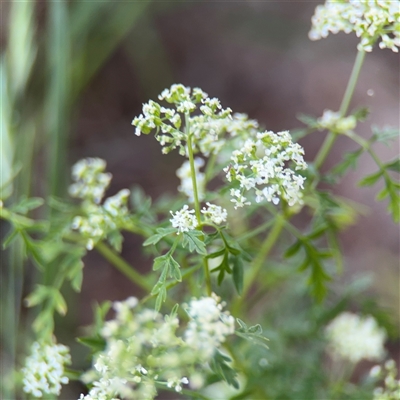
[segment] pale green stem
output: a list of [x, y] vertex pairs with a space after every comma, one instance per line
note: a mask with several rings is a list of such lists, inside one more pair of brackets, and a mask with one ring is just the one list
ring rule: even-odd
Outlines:
[[189, 159], [190, 166], [191, 170], [191, 174], [193, 190], [194, 198], [194, 202], [196, 217], [199, 226], [200, 224], [201, 226], [201, 220], [200, 205], [197, 186], [196, 173], [194, 162], [194, 158], [193, 154], [192, 145], [191, 135], [189, 134], [187, 138], [187, 143]]
[[[194, 203], [197, 222], [200, 230], [201, 230], [201, 220], [200, 203], [199, 199], [197, 183], [196, 174], [192, 144], [192, 136], [190, 131], [189, 116], [185, 114], [185, 130], [187, 138], [187, 145], [189, 161], [190, 165], [192, 182], [194, 199]], [[203, 260], [204, 266], [204, 272], [205, 276], [206, 284], [207, 295], [210, 296], [212, 292], [211, 282], [211, 278], [208, 264], [208, 260], [205, 256]]]
[[239, 242], [241, 241], [250, 239], [255, 236], [263, 232], [267, 229], [273, 224], [274, 220], [272, 219], [262, 224], [253, 230], [242, 235], [237, 238], [238, 243]]
[[209, 269], [208, 260], [208, 258], [204, 257], [203, 260], [204, 266], [204, 270], [206, 282], [206, 288], [208, 297], [209, 296], [211, 296], [212, 292], [211, 277]]
[[370, 141], [367, 141], [358, 135], [353, 132], [349, 132], [345, 135], [360, 145], [364, 150], [368, 152], [377, 165], [382, 172], [383, 170], [383, 175], [385, 180], [389, 180], [391, 178], [388, 174], [381, 161], [375, 152], [372, 150]]
[[250, 269], [249, 273], [245, 279], [242, 295], [243, 299], [254, 282], [257, 278], [267, 256], [276, 242], [284, 226], [285, 220], [284, 216], [280, 214], [277, 214], [274, 224], [271, 230], [265, 239], [261, 246], [261, 248], [253, 262]]
[[152, 290], [152, 286], [144, 276], [139, 273], [129, 264], [103, 242], [98, 242], [95, 247], [95, 248], [100, 254], [117, 268], [121, 272], [126, 276], [134, 283], [149, 292]]
[[[340, 106], [339, 113], [341, 117], [345, 116], [348, 110], [359, 76], [363, 62], [365, 58], [365, 51], [359, 51], [356, 58], [350, 78], [347, 85], [345, 93]], [[315, 168], [318, 169], [320, 168], [328, 155], [337, 137], [337, 133], [330, 131], [327, 136], [316, 157], [314, 163]]]

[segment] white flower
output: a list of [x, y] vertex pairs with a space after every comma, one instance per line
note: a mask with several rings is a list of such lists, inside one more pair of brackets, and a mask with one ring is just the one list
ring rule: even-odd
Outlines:
[[379, 48], [389, 48], [396, 53], [400, 44], [400, 4], [398, 0], [344, 0], [340, 1], [334, 0], [327, 0], [324, 5], [317, 6], [312, 21], [312, 28], [308, 35], [311, 40], [316, 40], [327, 37], [329, 33], [335, 34], [341, 31], [347, 33], [354, 32], [361, 39], [357, 49], [371, 52], [374, 44], [380, 39]]
[[78, 161], [72, 168], [72, 177], [75, 182], [69, 188], [69, 192], [71, 196], [91, 201], [97, 204], [101, 202], [105, 192], [109, 185], [112, 177], [110, 173], [104, 173], [106, 166], [106, 162], [99, 158], [88, 158]]
[[82, 203], [82, 208], [84, 215], [75, 216], [71, 224], [71, 228], [79, 231], [82, 236], [87, 239], [86, 248], [90, 251], [101, 240], [107, 237], [110, 232], [122, 227], [127, 223], [126, 218], [128, 214], [128, 209], [126, 205], [130, 194], [128, 189], [121, 190], [117, 194], [106, 199], [102, 205], [100, 205], [102, 199], [111, 179], [111, 174], [103, 172], [106, 166], [105, 161], [101, 159], [91, 158], [81, 160], [72, 167], [72, 178], [77, 181], [70, 186], [70, 195], [84, 199]]
[[174, 213], [171, 210], [170, 212], [173, 217], [170, 221], [173, 227], [178, 229], [178, 234], [180, 233], [187, 232], [191, 230], [195, 230], [197, 226], [197, 220], [195, 216], [195, 210], [189, 209], [188, 205], [184, 205], [182, 209]]
[[375, 388], [373, 393], [374, 395], [373, 400], [398, 400], [400, 397], [400, 380], [397, 379], [397, 369], [396, 364], [394, 360], [390, 359], [384, 363], [384, 370], [380, 365], [375, 366], [371, 369], [370, 376], [376, 380], [383, 381], [385, 387], [379, 387]]
[[186, 310], [190, 318], [187, 328], [184, 335], [185, 342], [194, 348], [199, 350], [203, 356], [205, 360], [209, 360], [213, 355], [215, 351], [225, 340], [227, 336], [234, 333], [234, 319], [227, 311], [223, 312], [223, 306], [217, 296], [213, 295], [212, 297], [204, 297], [200, 299], [193, 299], [188, 305]]
[[230, 193], [232, 197], [231, 202], [232, 202], [236, 205], [234, 207], [235, 209], [243, 207], [246, 205], [251, 205], [251, 201], [247, 201], [246, 197], [243, 196], [240, 190], [236, 189], [232, 189], [231, 188]]
[[[152, 309], [139, 309], [137, 298], [131, 297], [124, 301], [114, 302], [113, 307], [116, 313], [115, 318], [106, 322], [101, 330], [101, 335], [106, 341], [105, 349], [95, 356], [92, 369], [81, 377], [84, 382], [92, 386], [87, 396], [81, 395], [79, 400], [109, 400], [128, 399], [153, 400], [157, 395], [156, 385], [160, 383], [181, 393], [183, 386], [189, 384], [199, 390], [204, 385], [209, 368], [204, 365], [212, 356], [216, 348], [225, 340], [225, 336], [233, 332], [233, 318], [227, 313], [222, 311], [222, 306], [216, 297], [191, 301], [189, 311], [193, 324], [187, 328], [186, 337], [177, 336], [176, 332], [180, 322], [175, 315], [164, 316]], [[203, 328], [204, 334], [199, 334], [200, 339], [206, 339], [204, 343], [191, 342], [190, 329], [198, 331]], [[211, 343], [213, 348], [204, 350], [203, 346]]]
[[[289, 131], [278, 132], [267, 131], [257, 133], [256, 139], [248, 139], [244, 142], [239, 150], [233, 150], [231, 158], [231, 164], [224, 169], [228, 182], [238, 182], [241, 189], [231, 189], [232, 200], [236, 208], [251, 204], [243, 192], [255, 191], [255, 201], [258, 203], [264, 200], [278, 204], [282, 197], [291, 206], [302, 203], [302, 191], [305, 178], [294, 171], [308, 168], [303, 158], [304, 150], [299, 144], [293, 143]], [[294, 170], [289, 167], [293, 166]]]
[[[180, 168], [176, 171], [176, 175], [180, 178], [181, 182], [180, 187], [179, 185], [178, 190], [186, 195], [191, 203], [195, 202], [194, 201], [194, 197], [191, 170], [189, 161], [185, 161]], [[197, 156], [194, 160], [194, 164], [199, 201], [201, 201], [204, 197], [205, 187], [205, 177], [204, 173], [200, 172], [200, 168], [204, 166], [204, 160]]]
[[70, 380], [65, 376], [64, 369], [65, 365], [71, 363], [68, 347], [60, 344], [50, 344], [34, 342], [31, 348], [31, 355], [26, 359], [25, 366], [22, 370], [23, 376], [24, 392], [31, 393], [34, 397], [41, 398], [45, 394], [52, 394], [59, 395], [61, 390], [61, 384], [67, 384]]
[[113, 216], [115, 217], [119, 215], [126, 214], [128, 211], [126, 207], [126, 203], [128, 198], [131, 192], [127, 189], [123, 189], [120, 191], [115, 195], [106, 199], [103, 206], [105, 210]]
[[205, 217], [207, 219], [214, 223], [214, 224], [219, 225], [224, 222], [226, 222], [227, 216], [227, 210], [221, 207], [208, 202], [205, 204], [209, 207], [203, 207], [202, 211], [201, 212]]
[[92, 250], [95, 245], [101, 240], [107, 237], [108, 233], [124, 225], [128, 210], [125, 204], [130, 193], [128, 189], [124, 189], [115, 195], [106, 199], [104, 205], [88, 204], [84, 204], [85, 216], [76, 216], [71, 223], [71, 228], [79, 231], [82, 236], [87, 239], [87, 249]]
[[[155, 136], [163, 148], [162, 153], [167, 154], [172, 150], [178, 148], [181, 155], [187, 156], [187, 145], [188, 135], [191, 135], [192, 151], [196, 154], [200, 152], [206, 156], [219, 153], [226, 144], [227, 133], [231, 139], [250, 135], [259, 126], [255, 120], [249, 120], [245, 114], [234, 114], [232, 118], [230, 108], [223, 109], [220, 102], [217, 98], [209, 98], [207, 94], [198, 88], [192, 89], [180, 84], [175, 84], [165, 90], [158, 96], [159, 100], [163, 100], [173, 105], [175, 109], [166, 108], [152, 101], [143, 105], [142, 113], [131, 122], [136, 127], [135, 134], [139, 136], [142, 132], [146, 134], [155, 130]], [[190, 115], [196, 111], [201, 111], [197, 115]], [[181, 128], [182, 122], [185, 121], [185, 126]]]
[[354, 116], [341, 117], [339, 112], [334, 112], [330, 110], [324, 110], [323, 115], [318, 120], [319, 127], [322, 129], [327, 129], [333, 131], [337, 133], [344, 133], [350, 130], [352, 130], [356, 127], [357, 121]]
[[385, 352], [383, 347], [386, 336], [385, 331], [380, 327], [372, 316], [362, 317], [352, 313], [344, 312], [335, 318], [326, 328], [325, 333], [329, 343], [328, 347], [329, 351], [333, 357], [341, 358], [350, 360], [354, 365], [363, 359], [374, 360], [378, 360], [382, 358]]

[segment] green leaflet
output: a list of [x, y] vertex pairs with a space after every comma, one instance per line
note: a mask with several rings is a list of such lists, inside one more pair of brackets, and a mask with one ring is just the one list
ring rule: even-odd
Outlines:
[[188, 247], [190, 252], [196, 252], [201, 255], [207, 255], [207, 251], [205, 246], [204, 241], [200, 240], [199, 237], [203, 237], [205, 235], [201, 232], [197, 231], [191, 231], [187, 232], [184, 232], [183, 235], [183, 244], [182, 242], [183, 247]]

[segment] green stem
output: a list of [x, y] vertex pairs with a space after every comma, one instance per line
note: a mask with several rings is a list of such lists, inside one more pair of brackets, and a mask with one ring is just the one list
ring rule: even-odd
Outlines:
[[201, 224], [201, 220], [200, 205], [198, 193], [197, 183], [196, 176], [196, 172], [195, 168], [193, 151], [192, 146], [192, 139], [190, 134], [189, 132], [187, 139], [187, 144], [188, 150], [189, 160], [191, 171], [192, 184], [193, 188], [194, 200], [195, 211], [198, 224], [199, 225]]
[[5, 208], [1, 207], [0, 210], [0, 218], [5, 219], [3, 220], [8, 220], [12, 223], [20, 225], [20, 227], [24, 228], [28, 228], [32, 227], [35, 223], [35, 221], [34, 220], [19, 214], [17, 214]]
[[365, 57], [365, 51], [360, 50], [362, 51], [358, 51], [356, 58], [350, 78], [339, 110], [340, 116], [343, 117], [346, 115], [356, 86], [359, 76]]
[[[192, 144], [192, 136], [190, 131], [189, 116], [185, 114], [185, 129], [187, 137], [187, 144], [189, 160], [190, 165], [192, 182], [194, 198], [194, 202], [196, 217], [199, 229], [201, 230], [201, 220], [200, 203], [199, 199], [197, 183], [196, 174]], [[203, 261], [206, 284], [207, 295], [210, 296], [212, 292], [211, 280], [209, 268], [208, 263], [208, 258], [204, 257]]]
[[239, 242], [250, 239], [258, 234], [263, 232], [267, 229], [273, 224], [274, 220], [272, 219], [262, 224], [253, 230], [242, 235], [237, 238], [238, 243]]
[[[341, 103], [339, 111], [340, 117], [344, 117], [348, 110], [359, 76], [363, 62], [365, 58], [365, 51], [358, 51], [357, 55], [352, 71], [351, 75], [348, 82], [344, 96]], [[315, 169], [319, 169], [322, 165], [330, 151], [336, 139], [337, 135], [335, 132], [330, 131], [326, 138], [317, 155], [314, 162]]]
[[204, 271], [206, 283], [207, 295], [211, 297], [212, 291], [211, 279], [208, 262], [208, 258], [206, 257], [203, 258]]
[[281, 214], [277, 214], [275, 218], [274, 224], [271, 230], [262, 244], [261, 248], [253, 262], [251, 267], [250, 272], [246, 277], [243, 288], [242, 297], [246, 297], [245, 296], [252, 285], [257, 278], [262, 267], [265, 259], [271, 250], [273, 246], [277, 240], [283, 228], [285, 223], [285, 217]]
[[95, 247], [98, 252], [106, 259], [111, 263], [121, 272], [126, 276], [134, 283], [149, 292], [152, 290], [152, 286], [145, 277], [132, 268], [133, 267], [124, 260], [115, 252], [104, 243], [102, 242], [98, 242]]
[[377, 155], [371, 147], [371, 141], [368, 141], [353, 132], [349, 132], [345, 135], [354, 141], [361, 146], [364, 150], [368, 152], [371, 157], [375, 162], [383, 174], [383, 176], [386, 182], [391, 179], [390, 178], [390, 177], [381, 161]]

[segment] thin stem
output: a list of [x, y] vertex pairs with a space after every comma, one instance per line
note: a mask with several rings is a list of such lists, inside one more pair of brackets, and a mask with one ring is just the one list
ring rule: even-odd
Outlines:
[[187, 138], [187, 144], [189, 160], [190, 165], [192, 182], [194, 198], [194, 202], [196, 217], [199, 226], [201, 223], [200, 203], [199, 201], [198, 190], [196, 176], [196, 172], [195, 168], [193, 151], [192, 146], [192, 136], [190, 130], [189, 119], [187, 115], [185, 117], [185, 127]]
[[0, 210], [0, 218], [12, 221], [14, 224], [18, 224], [24, 228], [28, 228], [33, 226], [36, 222], [34, 220], [19, 214], [17, 214], [5, 208], [1, 207]]
[[[193, 188], [194, 202], [196, 217], [199, 229], [200, 231], [202, 226], [201, 219], [200, 204], [197, 185], [196, 172], [194, 161], [194, 158], [192, 146], [192, 136], [190, 130], [189, 118], [188, 115], [185, 115], [185, 129], [187, 137], [187, 144], [189, 160], [191, 172], [192, 184]], [[203, 261], [206, 284], [207, 295], [210, 296], [212, 292], [211, 280], [209, 268], [208, 263], [208, 259], [204, 256]]]
[[244, 285], [242, 295], [244, 297], [254, 282], [257, 278], [260, 271], [263, 265], [265, 259], [271, 250], [273, 246], [277, 240], [283, 228], [285, 223], [285, 217], [281, 214], [276, 214], [274, 225], [262, 244], [259, 252], [253, 263], [249, 273], [244, 281]]
[[330, 131], [326, 137], [315, 159], [314, 164], [316, 170], [319, 170], [325, 160], [331, 149], [336, 139], [337, 135], [337, 133]]
[[368, 152], [371, 157], [375, 162], [383, 174], [383, 176], [386, 182], [390, 180], [390, 177], [381, 161], [377, 155], [371, 147], [371, 141], [368, 141], [353, 132], [349, 132], [345, 135], [347, 136], [361, 146], [364, 150]]
[[238, 243], [239, 242], [245, 240], [247, 240], [261, 233], [267, 229], [273, 224], [274, 220], [272, 219], [262, 224], [253, 230], [242, 235], [237, 238]]
[[211, 297], [212, 291], [211, 279], [208, 262], [208, 258], [206, 257], [203, 258], [204, 271], [206, 283], [207, 295]]
[[358, 52], [356, 58], [350, 78], [339, 110], [340, 116], [343, 117], [346, 115], [356, 86], [359, 76], [365, 57], [366, 52], [362, 50]]
[[126, 276], [134, 283], [149, 292], [152, 290], [152, 285], [148, 282], [146, 278], [139, 273], [129, 264], [103, 242], [98, 242], [95, 247], [98, 252], [106, 259], [111, 263], [121, 272]]
[[[339, 113], [341, 117], [345, 116], [348, 110], [359, 76], [363, 62], [365, 58], [365, 51], [358, 51], [351, 75], [348, 82], [345, 93], [340, 106]], [[317, 155], [314, 162], [315, 169], [320, 169], [320, 168], [328, 155], [337, 137], [337, 133], [330, 131], [326, 138]]]

